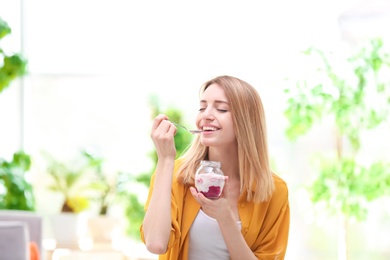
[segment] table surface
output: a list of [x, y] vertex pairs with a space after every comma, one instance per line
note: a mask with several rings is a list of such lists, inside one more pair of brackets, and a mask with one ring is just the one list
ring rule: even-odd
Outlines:
[[45, 250], [45, 260], [108, 260], [154, 260], [158, 259], [158, 256], [148, 252], [143, 244], [126, 241], [121, 241], [124, 242], [120, 245], [116, 245], [116, 246], [111, 243], [97, 243], [88, 245], [81, 248], [54, 248]]

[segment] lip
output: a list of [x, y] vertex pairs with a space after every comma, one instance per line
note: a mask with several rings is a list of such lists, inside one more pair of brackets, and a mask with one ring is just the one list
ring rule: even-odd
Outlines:
[[221, 128], [214, 125], [206, 124], [204, 125], [202, 125], [200, 129], [203, 129], [205, 127], [215, 128], [219, 130]]
[[207, 130], [202, 132], [203, 135], [210, 135], [218, 131], [220, 131], [220, 128], [216, 126], [212, 125], [204, 125], [199, 129], [204, 129], [204, 127], [209, 127], [214, 128], [217, 130], [207, 131]]
[[220, 130], [216, 130], [214, 131], [204, 131], [200, 134], [205, 135], [210, 135], [215, 133], [216, 132]]

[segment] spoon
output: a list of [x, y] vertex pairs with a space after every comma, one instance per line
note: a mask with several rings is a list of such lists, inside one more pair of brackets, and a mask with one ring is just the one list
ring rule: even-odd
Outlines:
[[181, 127], [191, 133], [194, 134], [202, 133], [204, 131], [202, 130], [197, 130], [199, 129], [195, 130], [190, 130], [188, 129], [184, 126], [177, 123], [171, 122], [175, 125]]

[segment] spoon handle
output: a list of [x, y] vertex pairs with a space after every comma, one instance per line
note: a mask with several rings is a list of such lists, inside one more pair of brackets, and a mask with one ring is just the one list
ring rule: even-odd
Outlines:
[[200, 129], [196, 130], [190, 130], [188, 129], [184, 126], [180, 124], [173, 122], [171, 122], [175, 125], [181, 127], [191, 133], [194, 134], [202, 133], [204, 131], [202, 130], [198, 130]]

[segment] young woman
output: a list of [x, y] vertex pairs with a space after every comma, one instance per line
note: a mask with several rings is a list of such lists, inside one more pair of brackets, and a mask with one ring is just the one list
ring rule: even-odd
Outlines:
[[[160, 255], [159, 259], [179, 260], [234, 259], [240, 260], [251, 259], [284, 259], [288, 238], [290, 216], [287, 187], [285, 182], [270, 170], [264, 110], [259, 94], [251, 85], [237, 78], [229, 76], [220, 76], [205, 83], [200, 90], [200, 108], [196, 120], [196, 126], [204, 131], [195, 137], [191, 145], [183, 156], [175, 160], [176, 152], [174, 142], [176, 128], [165, 114], [157, 116], [153, 123], [151, 136], [157, 151], [158, 161], [155, 172], [152, 177], [148, 200], [145, 206], [146, 213], [141, 230], [141, 237], [150, 252]], [[222, 195], [217, 201], [208, 199], [194, 188], [194, 177], [201, 160], [219, 161], [226, 179]]]

